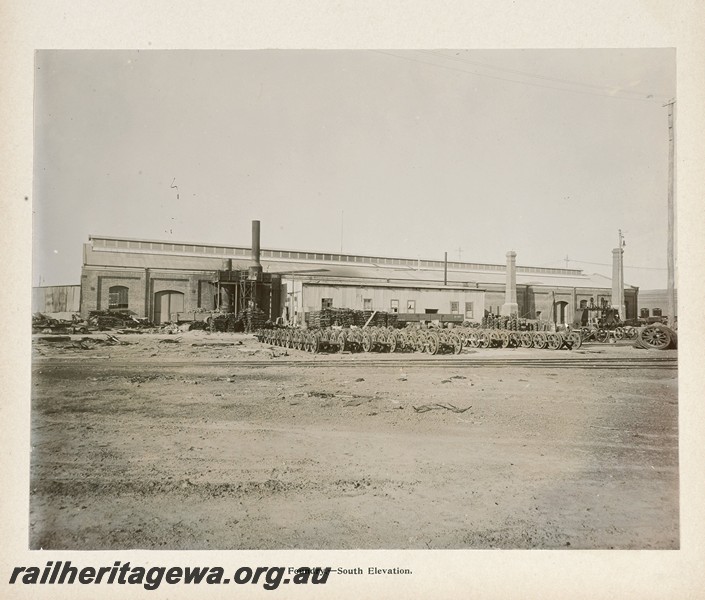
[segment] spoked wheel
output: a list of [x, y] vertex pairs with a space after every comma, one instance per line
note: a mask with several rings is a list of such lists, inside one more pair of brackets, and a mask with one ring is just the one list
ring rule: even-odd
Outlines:
[[383, 351], [387, 349], [388, 339], [388, 335], [386, 330], [382, 328], [374, 337], [374, 343], [377, 347]]
[[319, 353], [321, 349], [323, 344], [323, 340], [322, 336], [319, 331], [311, 335], [310, 344], [310, 352], [315, 353]]
[[620, 340], [625, 338], [625, 330], [623, 327], [619, 326], [614, 329], [614, 335], [617, 340]]
[[629, 327], [625, 327], [625, 335], [627, 339], [632, 340], [637, 338], [638, 336], [638, 329], [635, 327], [627, 326]]
[[348, 334], [347, 331], [343, 330], [339, 332], [338, 337], [338, 352], [342, 352], [345, 351]]
[[452, 345], [454, 354], [461, 354], [463, 347], [463, 342], [462, 338], [459, 334], [455, 333], [449, 336], [449, 341]]
[[440, 347], [440, 339], [438, 335], [434, 333], [432, 333], [427, 336], [426, 343], [426, 348], [428, 353], [433, 355], [437, 354]]
[[544, 349], [548, 347], [548, 341], [547, 336], [545, 332], [534, 332], [533, 337], [533, 345], [535, 348]]
[[467, 335], [466, 341], [468, 346], [472, 348], [479, 348], [479, 333], [475, 331], [469, 331]]
[[510, 343], [510, 336], [509, 332], [505, 331], [500, 331], [497, 337], [499, 342], [499, 343], [502, 348], [506, 348], [509, 347]]
[[666, 349], [671, 344], [672, 338], [670, 333], [666, 328], [656, 325], [652, 325], [646, 327], [639, 332], [639, 339], [642, 344], [648, 348], [657, 349]]
[[487, 331], [483, 331], [478, 334], [478, 348], [487, 348], [491, 346], [492, 340], [491, 333]]
[[550, 332], [546, 334], [547, 345], [548, 349], [552, 350], [556, 350], [560, 349], [563, 344], [563, 339], [560, 333], [555, 332]]
[[579, 331], [573, 331], [568, 334], [567, 339], [571, 349], [579, 349], [582, 344], [582, 337]]
[[520, 332], [520, 342], [522, 347], [527, 348], [531, 348], [533, 345], [533, 336], [532, 332], [528, 331]]
[[608, 330], [602, 329], [598, 329], [595, 335], [595, 339], [599, 342], [601, 343], [605, 343], [609, 340], [610, 334]]
[[393, 353], [396, 351], [398, 343], [396, 331], [395, 333], [393, 330], [388, 333], [387, 337], [388, 347], [388, 352]]
[[415, 340], [415, 350], [419, 352], [424, 352], [426, 348], [426, 335], [421, 332], [417, 332]]
[[369, 332], [363, 332], [361, 342], [362, 350], [368, 353], [371, 351], [373, 343], [372, 338]]

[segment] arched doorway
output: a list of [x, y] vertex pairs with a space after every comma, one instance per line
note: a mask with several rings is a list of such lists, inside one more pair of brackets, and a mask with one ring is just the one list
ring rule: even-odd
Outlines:
[[159, 324], [171, 321], [171, 315], [179, 312], [183, 312], [184, 304], [184, 293], [171, 290], [166, 290], [155, 293], [154, 308], [154, 323]]

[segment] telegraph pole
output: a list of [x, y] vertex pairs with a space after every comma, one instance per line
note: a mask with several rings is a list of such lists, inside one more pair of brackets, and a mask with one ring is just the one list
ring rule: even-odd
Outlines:
[[626, 315], [625, 288], [624, 273], [624, 254], [623, 247], [625, 246], [624, 237], [620, 228], [618, 231], [619, 237], [619, 290], [619, 302], [620, 320], [626, 320], [627, 316]]
[[675, 220], [674, 197], [674, 161], [675, 147], [674, 140], [675, 136], [674, 117], [674, 109], [675, 99], [673, 99], [663, 106], [668, 106], [669, 161], [668, 170], [668, 230], [667, 253], [667, 314], [668, 324], [673, 326], [676, 315], [675, 288]]

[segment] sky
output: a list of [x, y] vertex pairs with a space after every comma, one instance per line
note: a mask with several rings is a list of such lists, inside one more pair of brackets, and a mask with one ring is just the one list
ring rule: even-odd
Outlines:
[[34, 223], [33, 285], [79, 284], [83, 245], [90, 234], [217, 244], [250, 245], [250, 220], [262, 221], [262, 247], [442, 259], [504, 264], [507, 250], [516, 250], [518, 265], [576, 268], [611, 276], [612, 250], [624, 234], [625, 283], [645, 289], [666, 288], [668, 157], [667, 101], [676, 97], [674, 49], [556, 50], [425, 50], [114, 51], [100, 50], [38, 51], [35, 56]]

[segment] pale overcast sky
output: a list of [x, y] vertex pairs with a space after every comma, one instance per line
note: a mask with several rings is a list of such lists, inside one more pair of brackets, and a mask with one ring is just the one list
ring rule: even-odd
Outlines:
[[518, 265], [565, 266], [611, 275], [611, 259], [620, 227], [625, 234], [625, 282], [645, 288], [666, 288], [666, 251], [668, 139], [666, 101], [675, 96], [675, 51], [670, 49], [618, 50], [138, 51], [39, 51], [36, 55], [35, 104], [34, 285], [79, 284], [82, 246], [91, 234], [249, 246], [251, 219], [262, 220], [262, 247], [330, 251], [397, 256], [463, 260], [503, 264], [507, 250], [516, 250]]

